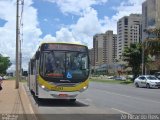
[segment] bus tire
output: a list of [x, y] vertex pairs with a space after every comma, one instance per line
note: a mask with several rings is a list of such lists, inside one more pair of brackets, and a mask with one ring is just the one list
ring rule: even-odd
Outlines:
[[74, 103], [76, 100], [77, 99], [69, 99], [69, 102]]

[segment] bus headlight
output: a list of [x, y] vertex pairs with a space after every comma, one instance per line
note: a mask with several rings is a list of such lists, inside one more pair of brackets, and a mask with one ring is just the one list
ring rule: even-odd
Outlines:
[[50, 91], [43, 85], [39, 86], [44, 90], [46, 91]]
[[85, 86], [79, 91], [82, 92], [88, 88], [88, 84], [87, 86]]
[[44, 90], [45, 86], [44, 85], [41, 86]]
[[85, 91], [88, 87], [89, 86], [84, 86], [83, 88]]

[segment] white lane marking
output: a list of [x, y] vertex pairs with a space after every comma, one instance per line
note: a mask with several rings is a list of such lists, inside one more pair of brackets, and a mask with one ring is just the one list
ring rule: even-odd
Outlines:
[[130, 98], [140, 100], [144, 100], [144, 101], [158, 103], [159, 105], [160, 102], [152, 100], [140, 98], [126, 95], [113, 92], [104, 91], [104, 90], [97, 89], [97, 90], [105, 92], [109, 94], [121, 96]]
[[92, 100], [88, 98], [86, 98], [86, 101], [91, 102], [92, 102]]
[[121, 110], [114, 108], [110, 108], [117, 111], [121, 113], [131, 115], [131, 114]]
[[[160, 95], [159, 89], [155, 88], [155, 89], [137, 88], [137, 89], [140, 89], [141, 90], [141, 92], [149, 93], [150, 94], [151, 93]], [[130, 88], [136, 88], [135, 85], [129, 85]], [[123, 86], [118, 84], [118, 83], [117, 86]], [[153, 90], [155, 90], [156, 92], [153, 92]], [[103, 83], [101, 83], [103, 85]], [[125, 85], [123, 85], [124, 87]], [[100, 83], [99, 83], [100, 84]], [[112, 87], [112, 86], [111, 87]], [[131, 87], [130, 86], [131, 86]], [[158, 92], [157, 91], [158, 91]]]

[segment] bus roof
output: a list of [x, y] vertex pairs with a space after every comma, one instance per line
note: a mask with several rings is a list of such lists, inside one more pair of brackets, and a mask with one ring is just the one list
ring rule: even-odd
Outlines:
[[78, 42], [42, 42], [39, 47], [40, 47], [44, 44], [70, 44], [77, 45], [86, 46], [87, 48], [87, 46], [82, 44]]
[[[64, 44], [77, 45], [88, 47], [85, 45], [81, 44], [77, 42], [43, 42], [39, 45], [38, 50], [35, 51], [39, 51], [42, 45], [45, 44]], [[35, 53], [31, 59], [34, 59], [36, 54], [37, 53]]]
[[[41, 46], [44, 44], [67, 44], [74, 45], [78, 45], [86, 47], [88, 46], [81, 44], [77, 42], [42, 42], [39, 46], [37, 51], [36, 49], [36, 52], [40, 50]], [[34, 59], [36, 54], [37, 53], [35, 53], [31, 59]]]

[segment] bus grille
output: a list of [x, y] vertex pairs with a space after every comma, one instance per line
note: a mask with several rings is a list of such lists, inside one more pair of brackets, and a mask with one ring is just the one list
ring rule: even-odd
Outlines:
[[70, 87], [76, 86], [76, 85], [80, 83], [50, 83], [56, 85], [57, 86]]

